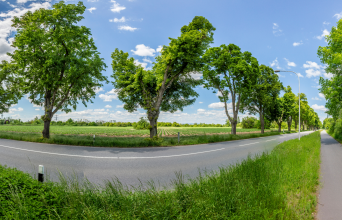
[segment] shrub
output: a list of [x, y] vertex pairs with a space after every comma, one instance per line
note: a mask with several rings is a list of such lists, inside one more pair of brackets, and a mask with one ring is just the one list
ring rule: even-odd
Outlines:
[[141, 116], [140, 121], [138, 121], [135, 125], [133, 122], [133, 128], [136, 129], [140, 130], [149, 129], [150, 125], [148, 121], [142, 117]]
[[256, 125], [257, 119], [253, 117], [248, 117], [248, 116], [244, 118], [243, 117], [241, 124], [242, 124], [242, 128], [245, 129], [252, 128], [256, 128]]

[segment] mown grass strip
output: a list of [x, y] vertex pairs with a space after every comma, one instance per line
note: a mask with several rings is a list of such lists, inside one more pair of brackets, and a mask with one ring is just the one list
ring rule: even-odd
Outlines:
[[86, 181], [81, 183], [74, 179], [68, 180], [61, 176], [60, 183], [47, 182], [42, 184], [28, 175], [15, 169], [0, 166], [0, 219], [7, 219], [292, 219], [313, 219], [316, 203], [315, 193], [319, 180], [320, 148], [320, 135], [318, 131], [303, 137], [299, 140], [295, 139], [284, 142], [276, 147], [272, 152], [250, 157], [234, 166], [222, 167], [216, 172], [200, 174], [198, 178], [185, 181], [181, 173], [177, 173], [177, 177], [172, 183], [173, 190], [157, 191], [151, 182], [148, 188], [139, 187], [130, 192], [117, 180], [108, 181], [105, 187], [101, 188]]
[[[259, 133], [255, 133], [235, 135], [228, 134], [216, 135], [204, 135], [200, 136], [196, 135], [190, 136], [183, 136], [181, 135], [179, 144], [177, 137], [161, 137], [164, 139], [161, 141], [152, 141], [145, 138], [147, 137], [110, 137], [96, 136], [94, 144], [92, 135], [84, 136], [86, 135], [62, 135], [52, 134], [49, 139], [43, 139], [41, 134], [33, 133], [0, 132], [0, 138], [5, 139], [9, 139], [23, 141], [43, 143], [53, 144], [68, 145], [85, 146], [108, 147], [138, 147], [161, 146], [193, 145], [227, 141], [244, 139], [262, 137], [283, 134], [283, 132], [268, 132], [263, 134]], [[170, 131], [164, 131], [170, 134]]]

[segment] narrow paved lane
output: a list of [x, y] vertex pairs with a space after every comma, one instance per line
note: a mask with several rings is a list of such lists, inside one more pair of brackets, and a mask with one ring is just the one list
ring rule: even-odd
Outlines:
[[[172, 179], [175, 179], [175, 172], [181, 171], [183, 175], [188, 176], [192, 178], [198, 176], [198, 170], [211, 172], [209, 171], [218, 170], [218, 167], [233, 164], [245, 158], [249, 155], [254, 155], [266, 151], [270, 151], [280, 142], [298, 137], [298, 133], [288, 134], [242, 140], [189, 146], [167, 147], [133, 148], [120, 148], [88, 147], [59, 145], [43, 144], [2, 139], [0, 139], [0, 164], [19, 169], [32, 175], [36, 174], [38, 165], [44, 165], [46, 170], [49, 175], [51, 180], [58, 181], [58, 176], [57, 169], [65, 175], [69, 176], [75, 173], [80, 180], [86, 176], [91, 183], [102, 184], [104, 180], [109, 180], [116, 177], [124, 184], [134, 186], [138, 186], [140, 182], [145, 183], [151, 180], [158, 184], [163, 185], [169, 184]], [[312, 132], [303, 132], [302, 135], [306, 135]]]
[[321, 180], [322, 188], [320, 189], [318, 201], [318, 219], [323, 220], [337, 220], [342, 219], [342, 145], [335, 140], [329, 135], [325, 131], [321, 131]]

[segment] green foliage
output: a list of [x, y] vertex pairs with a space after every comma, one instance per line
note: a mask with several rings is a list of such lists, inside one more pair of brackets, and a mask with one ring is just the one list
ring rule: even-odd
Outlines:
[[226, 119], [226, 124], [224, 124], [228, 127], [231, 127], [231, 123], [230, 123], [229, 119]]
[[177, 38], [169, 38], [170, 42], [168, 46], [164, 46], [156, 60], [151, 70], [145, 70], [143, 67], [135, 65], [135, 58], [129, 58], [127, 53], [117, 49], [111, 54], [114, 81], [112, 82], [114, 87], [118, 92], [118, 96], [119, 100], [125, 103], [123, 108], [131, 112], [136, 111], [139, 105], [147, 111], [147, 115], [151, 125], [150, 133], [150, 137], [156, 136], [157, 130], [155, 126], [161, 110], [164, 111], [174, 112], [194, 103], [198, 93], [193, 89], [200, 84], [202, 80], [197, 80], [191, 77], [191, 73], [201, 70], [203, 65], [202, 56], [206, 50], [213, 41], [213, 32], [215, 29], [208, 20], [200, 16], [196, 16], [188, 25], [184, 25], [181, 29], [181, 35]]
[[22, 85], [22, 78], [16, 76], [16, 68], [15, 66], [8, 63], [7, 61], [3, 60], [0, 64], [0, 114], [2, 114], [8, 112], [10, 107], [15, 104], [23, 97], [21, 85]]
[[[257, 60], [253, 57], [251, 53], [247, 51], [241, 53], [241, 49], [237, 46], [233, 44], [223, 45], [219, 47], [212, 47], [207, 50], [203, 57], [206, 63], [203, 71], [204, 87], [219, 92], [219, 100], [225, 104], [225, 112], [233, 128], [236, 128], [237, 120], [237, 116], [240, 109], [240, 103], [247, 99], [247, 98], [254, 89], [259, 72], [259, 65]], [[232, 96], [233, 118], [228, 114], [227, 103], [229, 99], [229, 95]]]
[[61, 174], [59, 183], [46, 183], [42, 184], [21, 171], [14, 169], [0, 166], [0, 218], [9, 219], [144, 219], [263, 219], [311, 219], [317, 203], [316, 191], [319, 181], [320, 147], [320, 132], [315, 133], [302, 137], [300, 141], [295, 139], [284, 142], [274, 148], [271, 153], [263, 153], [243, 160], [235, 165], [220, 167], [216, 173], [199, 173], [198, 177], [190, 179], [186, 182], [184, 176], [178, 172], [171, 185], [172, 190], [158, 190], [153, 187], [138, 187], [131, 191], [125, 188], [118, 180], [106, 181], [104, 186], [93, 185], [88, 181], [80, 182], [75, 178], [66, 178]]
[[257, 122], [258, 120], [254, 117], [247, 117], [249, 116], [245, 117], [242, 120], [241, 125], [242, 123], [242, 128], [245, 129], [252, 128], [256, 128], [257, 126]]
[[[264, 128], [266, 129], [270, 129], [271, 126], [271, 122], [266, 119], [264, 121]], [[260, 120], [257, 120], [256, 122], [256, 126], [254, 126], [258, 129], [261, 129], [261, 124]]]
[[145, 118], [141, 117], [139, 121], [137, 123], [133, 123], [133, 128], [135, 129], [142, 130], [149, 129], [150, 125], [148, 121]]
[[[14, 17], [12, 26], [17, 30], [13, 43], [14, 51], [10, 56], [13, 61], [11, 65], [15, 66], [17, 72], [23, 79], [23, 86], [31, 102], [45, 108], [44, 121], [50, 121], [55, 113], [60, 110], [67, 113], [71, 111], [71, 106], [75, 111], [79, 100], [86, 106], [86, 102], [92, 102], [91, 98], [95, 98], [95, 89], [102, 86], [101, 81], [108, 82], [106, 77], [100, 73], [105, 70], [106, 65], [100, 57], [90, 32], [90, 29], [77, 24], [83, 19], [83, 14], [86, 8], [81, 1], [77, 5], [71, 4], [64, 4], [63, 0], [52, 6], [52, 9], [41, 9], [33, 12], [29, 11], [20, 17]], [[44, 137], [49, 137], [46, 127], [46, 132], [43, 132]]]

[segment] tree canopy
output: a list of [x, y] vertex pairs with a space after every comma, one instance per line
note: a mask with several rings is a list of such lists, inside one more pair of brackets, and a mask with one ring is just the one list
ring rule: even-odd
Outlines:
[[101, 81], [108, 81], [101, 73], [106, 66], [102, 58], [100, 58], [89, 28], [77, 25], [83, 18], [82, 14], [85, 12], [85, 7], [81, 1], [77, 5], [71, 4], [66, 5], [61, 1], [52, 6], [52, 10], [40, 9], [34, 12], [29, 11], [19, 18], [14, 17], [12, 26], [16, 28], [17, 32], [13, 42], [13, 46], [15, 50], [10, 56], [20, 77], [23, 77], [23, 87], [29, 98], [33, 103], [44, 107], [46, 113], [42, 117], [44, 124], [43, 137], [49, 138], [49, 128], [51, 119], [56, 112], [60, 110], [69, 113], [72, 107], [75, 111], [79, 100], [85, 105], [95, 96], [95, 88], [102, 86]]
[[112, 64], [114, 81], [112, 82], [117, 92], [119, 100], [124, 102], [124, 108], [130, 112], [136, 111], [139, 106], [143, 108], [147, 111], [147, 116], [150, 122], [150, 136], [151, 138], [157, 135], [157, 120], [161, 111], [165, 111], [174, 112], [178, 110], [183, 110], [183, 107], [193, 104], [198, 94], [193, 88], [201, 83], [201, 80], [197, 80], [191, 77], [191, 73], [201, 71], [203, 64], [202, 56], [213, 40], [213, 32], [215, 29], [208, 20], [200, 16], [196, 16], [188, 25], [184, 25], [181, 29], [181, 35], [177, 38], [169, 38], [170, 42], [168, 46], [164, 46], [160, 55], [156, 57], [156, 61], [151, 70], [146, 70], [140, 66], [135, 65], [134, 58], [129, 58], [127, 53], [116, 49], [112, 54]]
[[[207, 50], [203, 57], [206, 63], [203, 71], [204, 87], [208, 89], [212, 89], [219, 92], [219, 98], [222, 103], [224, 103], [225, 112], [231, 124], [232, 128], [231, 133], [236, 135], [236, 129], [238, 113], [240, 109], [241, 102], [245, 101], [254, 89], [259, 72], [259, 65], [257, 59], [253, 57], [251, 53], [247, 51], [241, 53], [241, 49], [237, 46], [233, 44], [223, 45], [219, 47], [212, 47]], [[229, 115], [227, 103], [230, 96], [232, 100], [232, 110], [233, 116]]]

